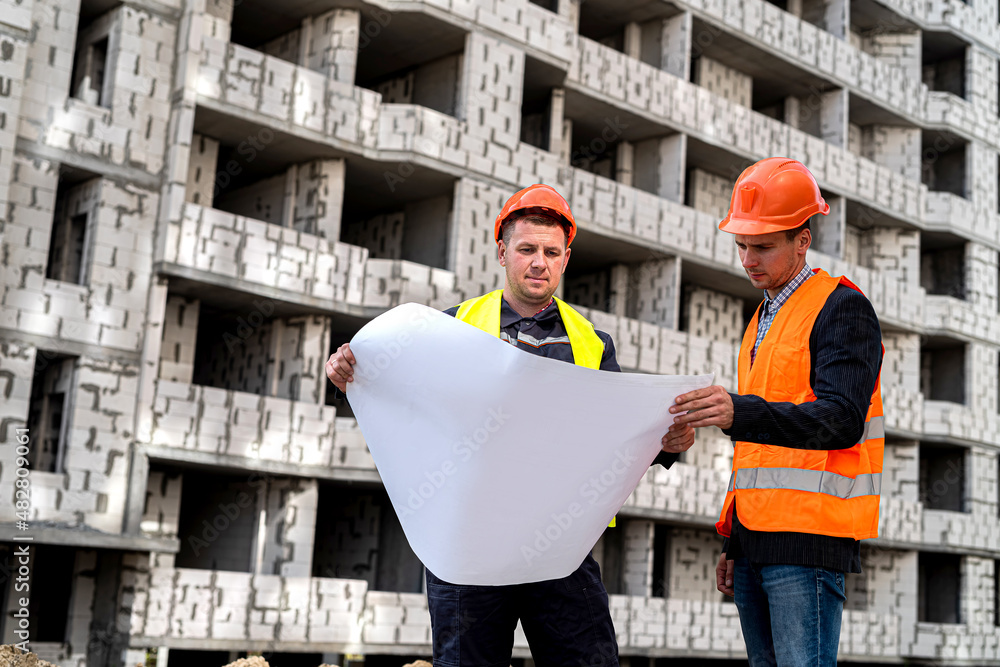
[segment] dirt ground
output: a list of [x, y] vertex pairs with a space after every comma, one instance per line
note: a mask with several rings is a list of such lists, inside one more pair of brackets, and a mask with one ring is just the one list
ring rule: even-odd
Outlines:
[[[58, 667], [51, 663], [41, 660], [33, 653], [25, 653], [13, 645], [0, 645], [0, 667]], [[245, 658], [241, 658], [223, 667], [271, 667], [262, 656], [252, 656]], [[429, 661], [418, 660], [401, 667], [433, 667]], [[318, 667], [338, 667], [334, 665], [322, 665]]]

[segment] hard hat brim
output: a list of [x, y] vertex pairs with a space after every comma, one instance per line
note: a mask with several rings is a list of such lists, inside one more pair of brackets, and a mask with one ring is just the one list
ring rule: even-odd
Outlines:
[[821, 199], [820, 202], [813, 204], [794, 214], [770, 220], [758, 218], [745, 218], [728, 214], [719, 225], [719, 229], [729, 233], [741, 235], [763, 235], [777, 232], [794, 230], [806, 223], [815, 214], [828, 215], [830, 210], [829, 205]]

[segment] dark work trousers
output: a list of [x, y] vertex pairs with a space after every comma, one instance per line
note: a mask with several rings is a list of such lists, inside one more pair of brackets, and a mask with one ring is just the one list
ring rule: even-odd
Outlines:
[[508, 667], [511, 659], [515, 627], [520, 618], [536, 667], [618, 667], [618, 648], [609, 609], [608, 596], [600, 577], [599, 566], [589, 553], [587, 558], [575, 572], [562, 579], [507, 586], [471, 586], [446, 583], [427, 570], [427, 593], [433, 633], [433, 660], [435, 667]]

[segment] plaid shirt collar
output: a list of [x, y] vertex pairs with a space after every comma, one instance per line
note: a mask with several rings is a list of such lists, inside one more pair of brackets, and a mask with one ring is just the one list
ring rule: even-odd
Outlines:
[[772, 317], [791, 296], [807, 279], [813, 275], [813, 271], [807, 263], [800, 272], [782, 288], [776, 296], [772, 299], [769, 294], [765, 291], [765, 298], [764, 305], [762, 313]]

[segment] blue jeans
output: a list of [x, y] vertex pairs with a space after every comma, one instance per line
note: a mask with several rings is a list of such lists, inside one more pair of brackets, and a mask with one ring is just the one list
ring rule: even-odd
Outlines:
[[608, 597], [596, 562], [590, 554], [575, 572], [562, 579], [510, 586], [472, 586], [451, 584], [440, 579], [427, 570], [427, 595], [432, 627], [433, 663], [435, 667], [509, 667], [516, 624], [520, 618], [536, 667], [618, 667], [618, 649], [609, 609]]
[[844, 574], [838, 571], [817, 567], [790, 565], [756, 565], [742, 557], [734, 562], [734, 591], [750, 665], [754, 667], [767, 665], [836, 667], [845, 592]]

